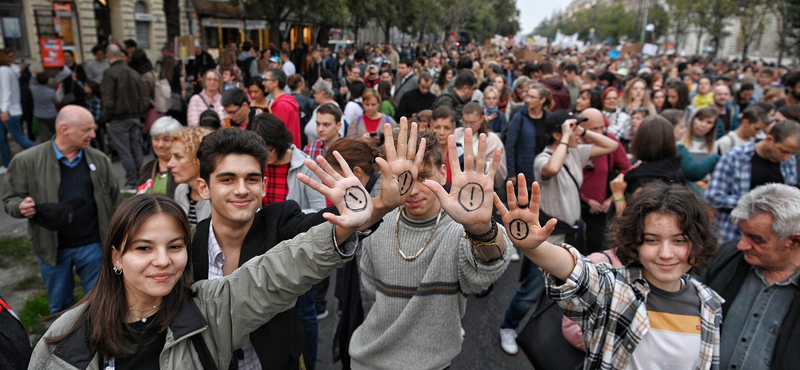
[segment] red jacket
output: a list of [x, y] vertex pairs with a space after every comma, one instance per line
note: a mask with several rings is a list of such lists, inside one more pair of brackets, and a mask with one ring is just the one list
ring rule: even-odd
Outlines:
[[299, 105], [294, 97], [290, 94], [284, 94], [274, 100], [274, 101], [271, 107], [272, 114], [280, 118], [285, 124], [288, 130], [292, 134], [294, 145], [299, 148], [302, 147], [301, 140], [301, 135]]

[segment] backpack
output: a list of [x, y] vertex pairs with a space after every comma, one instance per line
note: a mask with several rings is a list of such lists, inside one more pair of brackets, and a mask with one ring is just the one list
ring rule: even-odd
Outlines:
[[243, 60], [239, 60], [237, 59], [236, 63], [242, 73], [243, 78], [243, 82], [247, 85], [251, 79], [250, 70], [251, 63], [256, 59], [253, 55]]
[[162, 113], [169, 111], [172, 105], [172, 92], [170, 84], [167, 79], [160, 79], [155, 83], [154, 102], [154, 107], [157, 112]]

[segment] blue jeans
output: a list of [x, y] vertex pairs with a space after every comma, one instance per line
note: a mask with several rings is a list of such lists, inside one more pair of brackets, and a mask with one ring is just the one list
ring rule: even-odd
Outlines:
[[10, 148], [7, 139], [7, 133], [11, 133], [12, 137], [24, 150], [36, 145], [35, 143], [27, 138], [24, 134], [21, 125], [21, 121], [22, 115], [18, 115], [16, 116], [10, 116], [9, 121], [3, 121], [0, 127], [0, 156], [2, 156], [3, 166], [8, 167], [11, 159]]
[[51, 266], [39, 259], [40, 271], [46, 286], [49, 302], [50, 313], [53, 314], [66, 310], [74, 305], [74, 285], [73, 266], [80, 277], [84, 292], [88, 293], [97, 281], [102, 263], [102, 246], [99, 242], [80, 247], [60, 249], [58, 255], [57, 266]]
[[318, 345], [318, 324], [315, 300], [316, 287], [312, 287], [309, 291], [298, 297], [296, 304], [300, 319], [304, 329], [305, 337], [304, 349], [303, 353], [307, 369], [312, 370], [315, 368]]
[[506, 311], [504, 319], [501, 325], [502, 329], [510, 328], [511, 329], [516, 329], [521, 321], [532, 307], [536, 305], [540, 299], [544, 291], [545, 286], [544, 281], [544, 276], [537, 266], [527, 260], [523, 267], [528, 266], [528, 274], [520, 286], [515, 293]]

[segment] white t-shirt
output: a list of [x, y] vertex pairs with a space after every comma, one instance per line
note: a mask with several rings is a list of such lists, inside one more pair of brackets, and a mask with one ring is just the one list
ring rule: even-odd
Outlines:
[[[593, 145], [582, 144], [575, 148], [570, 148], [564, 160], [564, 165], [557, 175], [544, 181], [542, 175], [542, 169], [549, 161], [554, 151], [550, 148], [545, 148], [543, 152], [536, 156], [534, 162], [534, 170], [535, 180], [539, 183], [541, 191], [541, 210], [553, 217], [568, 224], [573, 225], [581, 218], [580, 198], [579, 189], [583, 181], [583, 169], [591, 160], [590, 156]], [[564, 243], [564, 235], [553, 235], [547, 241], [556, 244]], [[568, 168], [575, 180], [572, 179], [564, 167]]]
[[283, 64], [281, 68], [286, 75], [288, 77], [293, 75], [296, 74], [296, 68], [293, 62], [289, 61], [288, 61]]

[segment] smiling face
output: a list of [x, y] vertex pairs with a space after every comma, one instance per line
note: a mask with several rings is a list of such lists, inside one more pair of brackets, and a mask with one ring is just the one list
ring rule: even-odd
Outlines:
[[173, 141], [171, 148], [171, 157], [169, 161], [168, 166], [172, 173], [176, 183], [188, 183], [195, 180], [199, 175], [199, 164], [195, 164], [190, 155], [185, 152], [185, 144], [181, 141]]
[[249, 155], [231, 154], [220, 158], [215, 169], [210, 175], [208, 183], [203, 179], [198, 179], [198, 191], [201, 197], [210, 201], [212, 208], [212, 220], [224, 222], [228, 224], [234, 223], [245, 224], [252, 221], [253, 216], [261, 205], [261, 199], [265, 195], [266, 179], [261, 172], [261, 168], [255, 157]]
[[644, 242], [638, 249], [639, 258], [643, 268], [643, 274], [649, 283], [665, 291], [677, 291], [681, 288], [680, 278], [692, 268], [688, 262], [691, 249], [691, 241], [683, 235], [676, 217], [670, 214], [650, 213], [645, 217], [644, 226]]
[[180, 226], [174, 218], [163, 213], [159, 213], [152, 216], [142, 223], [138, 231], [133, 235], [129, 236], [127, 245], [115, 246], [112, 252], [112, 261], [115, 267], [122, 271], [123, 280], [128, 299], [128, 304], [133, 307], [140, 302], [159, 302], [161, 298], [169, 294], [182, 275], [187, 263], [188, 257], [184, 235]]
[[160, 160], [164, 161], [168, 161], [171, 157], [172, 136], [171, 133], [167, 133], [160, 135], [152, 136], [152, 143], [153, 149], [156, 155]]

